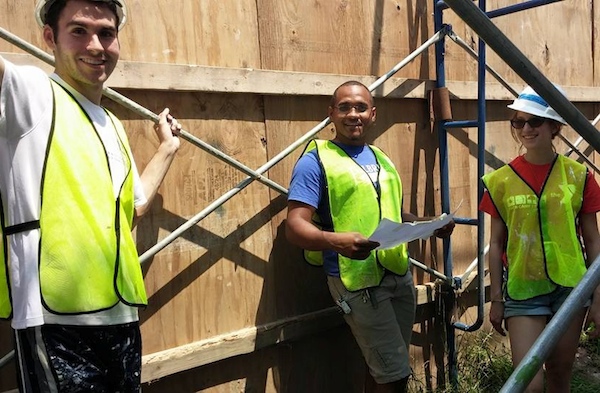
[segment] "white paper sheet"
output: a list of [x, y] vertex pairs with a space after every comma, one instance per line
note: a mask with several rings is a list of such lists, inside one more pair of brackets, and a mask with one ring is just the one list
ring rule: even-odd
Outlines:
[[383, 218], [379, 225], [369, 239], [381, 243], [376, 249], [387, 249], [398, 245], [404, 243], [419, 239], [426, 239], [432, 236], [435, 230], [443, 227], [453, 219], [454, 214], [448, 214], [444, 213], [432, 220], [412, 222], [399, 223]]

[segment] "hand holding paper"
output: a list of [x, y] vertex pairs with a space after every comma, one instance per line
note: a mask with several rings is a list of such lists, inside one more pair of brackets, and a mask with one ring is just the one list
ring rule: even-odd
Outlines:
[[454, 214], [448, 214], [444, 213], [432, 220], [399, 223], [383, 218], [374, 232], [369, 238], [369, 240], [379, 242], [380, 246], [376, 249], [386, 249], [391, 248], [397, 245], [419, 239], [426, 239], [434, 235], [435, 231], [447, 225], [453, 220]]

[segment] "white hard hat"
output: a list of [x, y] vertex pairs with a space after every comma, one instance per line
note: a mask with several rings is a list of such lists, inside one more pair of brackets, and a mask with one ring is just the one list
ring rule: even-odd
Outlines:
[[[512, 104], [508, 105], [508, 108], [518, 111], [528, 113], [536, 116], [555, 120], [566, 125], [567, 123], [553, 108], [549, 106], [547, 102], [528, 85], [519, 95]], [[554, 87], [562, 93], [566, 97], [565, 91], [558, 85], [554, 84]]]
[[[50, 8], [57, 0], [38, 0], [35, 10], [35, 17], [38, 24], [42, 27], [45, 25], [47, 13]], [[116, 6], [117, 16], [119, 20], [118, 30], [121, 30], [125, 23], [127, 18], [126, 6], [124, 0], [89, 0], [89, 1], [109, 3], [112, 3]]]

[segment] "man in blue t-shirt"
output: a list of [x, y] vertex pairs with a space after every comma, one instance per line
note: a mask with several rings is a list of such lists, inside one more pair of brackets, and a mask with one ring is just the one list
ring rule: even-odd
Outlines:
[[[380, 220], [383, 212], [396, 212], [397, 221], [413, 221], [428, 220], [402, 210], [402, 189], [400, 179], [390, 160], [378, 149], [365, 143], [366, 133], [374, 123], [377, 114], [373, 98], [367, 87], [356, 81], [349, 81], [338, 87], [333, 95], [327, 112], [337, 131], [333, 141], [313, 141], [295, 165], [289, 190], [286, 235], [290, 242], [306, 250], [317, 251], [323, 265], [332, 297], [344, 313], [344, 317], [360, 347], [369, 369], [368, 391], [405, 392], [411, 370], [408, 352], [411, 338], [416, 306], [415, 292], [405, 244], [398, 254], [400, 268], [389, 268], [383, 259], [390, 258], [374, 250], [380, 245], [367, 239], [368, 233], [361, 233], [361, 229], [370, 228]], [[435, 234], [439, 237], [450, 236], [454, 226], [453, 221]]]

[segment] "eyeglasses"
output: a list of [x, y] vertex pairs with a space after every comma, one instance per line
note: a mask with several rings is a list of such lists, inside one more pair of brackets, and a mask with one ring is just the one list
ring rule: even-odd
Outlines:
[[541, 126], [547, 119], [539, 117], [533, 117], [527, 120], [518, 119], [514, 119], [510, 120], [511, 125], [516, 129], [522, 129], [525, 125], [527, 123], [529, 124], [531, 128], [536, 128]]
[[336, 108], [342, 113], [348, 113], [352, 111], [354, 108], [359, 113], [365, 112], [369, 109], [369, 105], [368, 105], [364, 103], [352, 104], [347, 103], [343, 103], [334, 107]]

